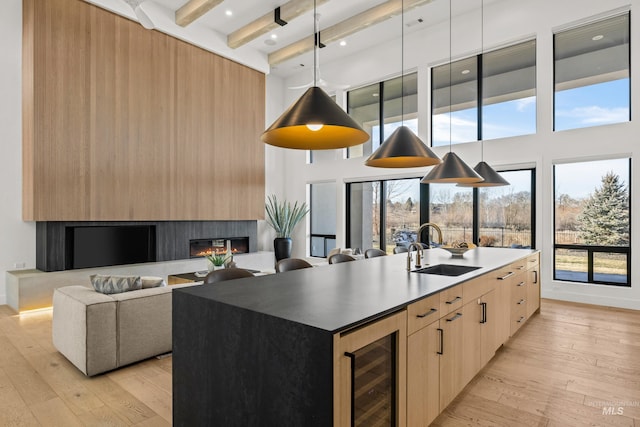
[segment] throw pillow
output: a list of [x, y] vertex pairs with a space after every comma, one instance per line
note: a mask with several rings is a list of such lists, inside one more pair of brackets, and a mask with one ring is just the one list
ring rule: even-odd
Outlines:
[[158, 287], [162, 287], [167, 286], [165, 281], [162, 277], [150, 276], [141, 276], [142, 286], [143, 289]]
[[141, 289], [142, 287], [142, 282], [140, 276], [121, 276], [99, 275], [91, 275], [90, 278], [93, 288], [98, 292], [105, 294], [112, 294], [126, 292]]

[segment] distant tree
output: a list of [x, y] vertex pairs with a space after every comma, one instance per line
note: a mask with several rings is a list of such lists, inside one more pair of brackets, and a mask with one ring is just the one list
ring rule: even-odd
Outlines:
[[408, 198], [405, 203], [405, 209], [410, 212], [412, 211], [415, 205], [411, 197], [408, 197]]
[[629, 244], [629, 203], [627, 187], [621, 181], [618, 175], [608, 171], [602, 178], [602, 185], [594, 191], [584, 203], [582, 211], [577, 219], [579, 233], [585, 244], [617, 246], [624, 246]]

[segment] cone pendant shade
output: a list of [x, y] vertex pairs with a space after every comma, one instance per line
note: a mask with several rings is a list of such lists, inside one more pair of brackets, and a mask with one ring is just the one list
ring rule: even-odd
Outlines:
[[447, 152], [443, 158], [443, 162], [432, 169], [421, 181], [421, 183], [448, 183], [469, 184], [482, 181], [483, 179], [477, 172], [472, 169], [465, 163], [453, 152]]
[[485, 162], [481, 161], [473, 168], [477, 173], [484, 178], [484, 181], [479, 182], [470, 184], [465, 184], [461, 183], [457, 186], [464, 187], [491, 187], [511, 185], [504, 178], [489, 165]]
[[374, 167], [397, 168], [402, 168], [432, 166], [441, 163], [440, 158], [415, 135], [415, 133], [407, 127], [403, 125], [396, 129], [370, 157], [365, 161], [365, 165]]
[[369, 140], [369, 135], [318, 86], [311, 87], [272, 124], [261, 136], [261, 140], [268, 144], [284, 148], [311, 150], [334, 149], [345, 148], [361, 144]]

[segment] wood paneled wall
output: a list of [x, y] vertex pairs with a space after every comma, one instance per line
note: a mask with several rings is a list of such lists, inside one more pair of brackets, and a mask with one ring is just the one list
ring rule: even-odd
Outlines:
[[264, 218], [264, 147], [259, 137], [264, 128], [265, 76], [261, 73], [156, 31], [145, 30], [141, 25], [79, 0], [23, 0], [23, 29], [23, 219], [31, 221], [198, 220], [247, 220]]

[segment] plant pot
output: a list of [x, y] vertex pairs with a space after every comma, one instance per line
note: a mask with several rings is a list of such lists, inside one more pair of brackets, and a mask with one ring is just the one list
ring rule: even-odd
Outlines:
[[292, 238], [274, 238], [274, 250], [275, 254], [276, 262], [286, 258], [291, 258], [292, 242]]

